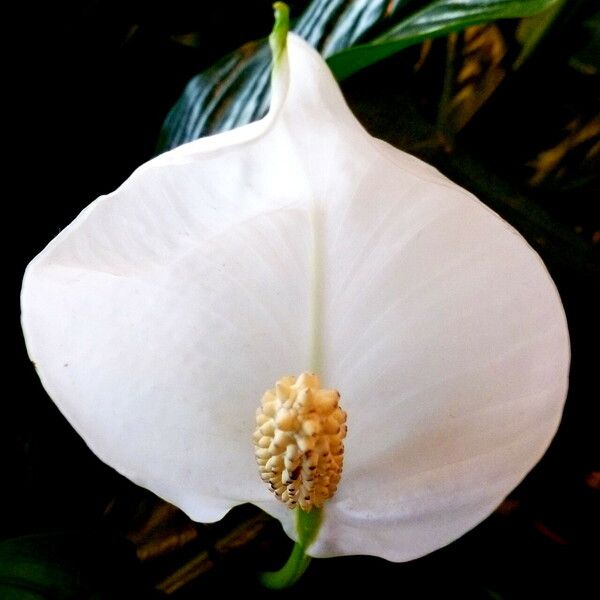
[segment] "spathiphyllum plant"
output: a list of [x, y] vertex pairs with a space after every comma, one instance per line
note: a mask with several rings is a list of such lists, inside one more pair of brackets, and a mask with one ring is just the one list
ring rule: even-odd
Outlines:
[[328, 68], [316, 52], [288, 30], [286, 6], [277, 3], [273, 47], [272, 104], [262, 121], [181, 146], [144, 164], [116, 191], [95, 201], [29, 264], [22, 287], [22, 319], [29, 354], [48, 393], [97, 455], [127, 477], [180, 507], [195, 521], [210, 522], [222, 518], [233, 506], [250, 501], [276, 518], [297, 544], [284, 570], [264, 576], [265, 583], [278, 588], [293, 583], [313, 558], [367, 553], [398, 562], [417, 558], [452, 542], [488, 516], [543, 455], [559, 424], [567, 387], [570, 342], [559, 295], [540, 258], [511, 226], [471, 195], [426, 164], [369, 135], [354, 118]]

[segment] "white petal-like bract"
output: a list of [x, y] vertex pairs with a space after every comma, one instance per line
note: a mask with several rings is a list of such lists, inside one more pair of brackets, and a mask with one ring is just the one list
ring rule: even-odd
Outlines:
[[280, 377], [317, 368], [324, 385], [339, 388], [348, 417], [344, 474], [337, 493], [325, 506], [322, 528], [309, 553], [315, 556], [371, 554], [398, 561], [413, 559], [451, 542], [489, 515], [543, 455], [558, 426], [566, 393], [569, 362], [568, 330], [558, 293], [540, 258], [509, 225], [467, 192], [424, 163], [369, 136], [352, 115], [324, 62], [308, 45], [290, 33], [270, 113], [260, 122], [180, 147], [141, 166], [116, 192], [95, 201], [27, 267], [22, 293], [22, 319], [28, 350], [46, 390], [95, 453], [123, 474], [185, 510], [195, 521], [219, 520], [233, 505], [250, 501], [278, 517], [294, 538], [292, 513], [270, 495], [257, 474], [251, 439], [259, 397]]

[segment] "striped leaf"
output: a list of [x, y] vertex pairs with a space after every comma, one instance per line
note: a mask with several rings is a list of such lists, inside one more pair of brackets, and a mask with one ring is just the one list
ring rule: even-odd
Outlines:
[[477, 25], [500, 19], [527, 17], [538, 13], [558, 3], [561, 0], [437, 0], [394, 26], [389, 31], [366, 44], [355, 45], [339, 52], [328, 61], [338, 79], [343, 79], [356, 72], [392, 55], [405, 48], [428, 39], [444, 36], [472, 25]]

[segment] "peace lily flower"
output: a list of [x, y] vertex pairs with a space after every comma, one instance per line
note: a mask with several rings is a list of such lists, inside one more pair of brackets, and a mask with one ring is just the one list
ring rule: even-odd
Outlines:
[[278, 20], [272, 38], [275, 55], [271, 112], [260, 122], [184, 145], [141, 166], [118, 190], [95, 201], [27, 267], [22, 290], [22, 321], [28, 348], [45, 389], [100, 459], [204, 523], [220, 519], [235, 505], [250, 501], [281, 521], [289, 536], [300, 542], [291, 561], [299, 573], [310, 557], [369, 554], [395, 561], [412, 560], [450, 543], [487, 517], [543, 455], [558, 426], [566, 393], [569, 358], [568, 332], [559, 296], [540, 258], [504, 220], [431, 167], [369, 135], [354, 118], [325, 63], [311, 47], [287, 30], [285, 6], [277, 5]]

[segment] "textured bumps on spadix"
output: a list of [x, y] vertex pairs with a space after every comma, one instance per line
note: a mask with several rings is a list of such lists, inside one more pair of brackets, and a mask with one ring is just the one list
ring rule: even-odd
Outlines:
[[306, 511], [314, 507], [318, 508], [335, 493], [342, 473], [344, 447], [343, 442], [347, 430], [345, 413], [339, 406], [340, 393], [335, 390], [321, 388], [319, 379], [315, 374], [304, 373], [297, 377], [284, 377], [277, 382], [275, 387], [264, 394], [256, 417], [257, 427], [254, 434], [257, 461], [261, 477], [279, 499], [292, 509], [298, 507]]

